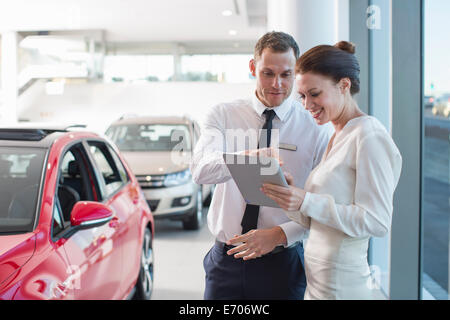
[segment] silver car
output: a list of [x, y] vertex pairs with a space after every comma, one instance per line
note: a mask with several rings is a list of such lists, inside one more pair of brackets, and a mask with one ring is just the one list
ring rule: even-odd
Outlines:
[[213, 185], [198, 185], [193, 182], [189, 166], [189, 161], [194, 147], [200, 135], [200, 128], [194, 120], [182, 116], [178, 117], [133, 117], [120, 119], [111, 124], [105, 134], [115, 142], [137, 178], [150, 207], [155, 219], [164, 218], [182, 221], [184, 229], [197, 229], [201, 226], [203, 219], [202, 215], [203, 203], [208, 204], [212, 195]]

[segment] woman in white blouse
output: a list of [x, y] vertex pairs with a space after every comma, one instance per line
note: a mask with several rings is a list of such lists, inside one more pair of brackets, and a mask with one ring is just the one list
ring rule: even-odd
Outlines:
[[307, 279], [306, 299], [372, 299], [370, 271], [367, 260], [368, 243], [371, 236], [382, 237], [390, 231], [393, 206], [393, 194], [400, 176], [402, 159], [397, 147], [381, 123], [376, 118], [363, 114], [353, 97], [359, 90], [359, 65], [354, 55], [355, 49], [353, 44], [343, 41], [333, 46], [324, 45], [313, 48], [300, 57], [296, 65], [296, 81], [298, 92], [305, 108], [310, 111], [318, 125], [322, 125], [331, 121], [336, 131], [332, 137], [320, 163], [311, 173], [303, 190], [291, 185], [287, 188], [269, 184], [263, 186], [262, 191], [282, 207], [290, 218], [310, 230], [305, 249], [305, 267]]

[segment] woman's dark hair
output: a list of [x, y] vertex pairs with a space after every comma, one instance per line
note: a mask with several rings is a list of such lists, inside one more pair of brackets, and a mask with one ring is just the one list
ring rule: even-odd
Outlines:
[[354, 54], [355, 52], [355, 44], [345, 41], [341, 41], [333, 46], [329, 45], [320, 45], [312, 48], [302, 55], [297, 61], [295, 71], [298, 74], [304, 74], [309, 72], [322, 75], [333, 79], [337, 83], [343, 78], [349, 78], [351, 81], [351, 85], [350, 92], [352, 96], [360, 91], [360, 82], [359, 78], [360, 70], [359, 64]]

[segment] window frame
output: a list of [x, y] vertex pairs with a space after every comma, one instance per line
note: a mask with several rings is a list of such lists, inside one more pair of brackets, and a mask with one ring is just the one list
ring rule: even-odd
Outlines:
[[108, 150], [109, 150], [113, 160], [117, 167], [118, 164], [122, 167], [124, 172], [125, 172], [126, 177], [126, 181], [124, 181], [124, 185], [126, 185], [131, 181], [131, 177], [130, 177], [126, 167], [122, 161], [117, 151], [113, 148], [111, 144], [107, 143], [106, 144]]
[[[52, 216], [50, 230], [52, 242], [56, 242], [62, 238], [66, 237], [67, 235], [71, 235], [71, 226], [70, 222], [66, 224], [63, 222], [65, 222], [57, 193], [58, 191], [60, 176], [62, 172], [62, 166], [63, 162], [62, 160], [67, 153], [79, 143], [79, 149], [83, 154], [87, 162], [88, 170], [92, 171], [94, 182], [94, 190], [98, 196], [97, 202], [102, 202], [101, 194], [100, 192], [98, 178], [96, 175], [95, 169], [87, 151], [84, 144], [84, 139], [79, 139], [72, 141], [65, 146], [62, 151], [58, 161], [57, 178], [54, 191], [53, 198]], [[55, 206], [57, 206], [59, 216], [64, 226], [62, 230], [55, 235], [53, 231], [54, 218], [54, 214]]]
[[391, 1], [392, 12], [392, 136], [398, 147], [403, 158], [402, 173], [394, 197], [394, 211], [392, 225], [390, 267], [390, 299], [407, 299], [416, 300], [422, 298], [421, 288], [422, 262], [422, 217], [423, 177], [422, 172], [423, 138], [423, 62], [423, 21], [424, 5], [423, 0], [409, 0], [406, 6], [404, 1]]
[[[402, 172], [394, 196], [388, 274], [388, 298], [393, 300], [400, 299], [411, 299], [415, 300], [421, 298], [422, 250], [422, 214], [421, 210], [423, 193], [422, 157], [423, 149], [423, 49], [423, 24], [424, 0], [399, 1], [389, 0], [390, 16], [381, 16], [382, 19], [390, 19], [391, 29], [391, 91], [390, 128], [392, 137], [399, 149], [403, 159]], [[361, 71], [360, 79], [361, 93], [355, 97], [363, 112], [372, 113], [378, 106], [371, 105], [373, 89], [371, 76], [369, 72], [371, 61], [371, 36], [368, 28], [360, 26], [365, 26], [368, 18], [367, 11], [370, 5], [378, 3], [373, 0], [350, 0], [350, 40], [357, 44], [356, 55], [360, 63]], [[370, 265], [376, 265], [377, 261], [371, 241], [368, 257]]]
[[121, 184], [123, 185], [112, 193], [108, 195], [106, 191], [106, 184], [103, 177], [102, 173], [89, 149], [90, 147], [89, 142], [99, 143], [104, 144], [109, 154], [110, 158], [109, 160], [116, 166], [116, 170], [118, 171], [117, 166], [113, 158], [108, 149], [108, 142], [100, 139], [94, 139], [90, 138], [88, 139], [84, 139], [83, 143], [88, 157], [90, 160], [94, 169], [95, 174], [97, 182], [100, 188], [100, 194], [102, 199], [101, 203], [105, 204], [111, 199], [113, 198], [127, 186], [130, 184], [131, 180], [127, 171], [128, 182]]

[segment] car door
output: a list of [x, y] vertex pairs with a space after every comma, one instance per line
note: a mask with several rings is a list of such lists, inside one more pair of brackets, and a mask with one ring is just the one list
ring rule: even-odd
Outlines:
[[138, 207], [139, 195], [137, 186], [133, 186], [124, 167], [115, 151], [105, 142], [96, 140], [87, 141], [90, 153], [97, 165], [101, 174], [100, 180], [102, 180], [102, 192], [106, 204], [116, 212], [116, 216], [113, 222], [119, 225], [118, 230], [122, 239], [123, 252], [122, 269], [122, 288], [126, 293], [137, 279], [140, 264], [141, 244], [141, 215]]
[[[102, 226], [79, 231], [71, 235], [64, 244], [65, 251], [72, 266], [77, 269], [78, 280], [75, 295], [76, 299], [115, 299], [120, 298], [122, 293], [120, 289], [122, 266], [122, 243], [120, 226], [112, 221]], [[59, 182], [56, 195], [57, 203], [62, 213], [64, 228], [70, 228], [70, 212], [76, 202], [81, 201], [103, 201], [103, 195], [100, 188], [101, 182], [95, 172], [96, 168], [82, 143], [77, 143], [63, 154], [59, 172]]]

